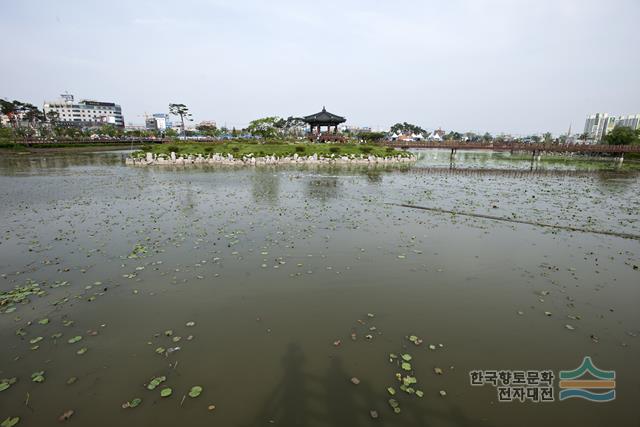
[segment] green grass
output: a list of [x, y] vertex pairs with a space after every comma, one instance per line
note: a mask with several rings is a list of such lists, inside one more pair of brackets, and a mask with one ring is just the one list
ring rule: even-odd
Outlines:
[[292, 156], [296, 153], [300, 156], [309, 156], [315, 154], [324, 157], [350, 155], [358, 156], [363, 155], [367, 156], [371, 154], [380, 157], [401, 155], [407, 157], [411, 154], [394, 148], [372, 145], [346, 144], [281, 143], [267, 143], [269, 144], [232, 142], [226, 143], [205, 143], [175, 142], [168, 144], [160, 144], [148, 146], [133, 154], [139, 157], [148, 152], [169, 155], [172, 151], [179, 155], [201, 155], [205, 156], [217, 153], [224, 155], [231, 154], [236, 158], [251, 154], [257, 157], [272, 156], [283, 157]]

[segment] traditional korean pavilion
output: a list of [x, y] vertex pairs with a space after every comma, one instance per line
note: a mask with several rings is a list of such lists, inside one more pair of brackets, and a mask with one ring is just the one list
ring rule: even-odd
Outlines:
[[322, 127], [327, 127], [327, 132], [331, 133], [333, 127], [333, 133], [337, 134], [338, 125], [345, 122], [346, 118], [328, 112], [324, 106], [322, 111], [308, 116], [303, 117], [303, 121], [310, 126], [310, 133], [313, 135], [318, 135], [322, 133]]

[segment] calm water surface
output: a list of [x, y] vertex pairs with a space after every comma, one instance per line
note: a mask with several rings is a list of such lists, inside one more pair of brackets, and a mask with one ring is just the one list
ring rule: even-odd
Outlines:
[[[17, 377], [17, 382], [0, 393], [0, 417], [21, 416], [20, 426], [52, 425], [68, 409], [76, 411], [67, 424], [99, 426], [271, 426], [437, 426], [640, 425], [640, 389], [640, 279], [639, 240], [409, 209], [392, 205], [402, 203], [551, 224], [640, 235], [640, 176], [633, 168], [613, 169], [608, 163], [541, 163], [531, 171], [529, 162], [508, 160], [506, 154], [460, 153], [454, 169], [450, 169], [448, 152], [426, 151], [413, 168], [126, 168], [119, 153], [0, 157], [0, 292], [37, 283], [43, 293], [0, 307], [0, 379]], [[470, 387], [468, 374], [471, 369], [572, 371], [588, 354], [600, 369], [616, 370], [616, 401], [600, 404], [575, 399], [550, 403], [499, 403], [494, 387]], [[402, 371], [388, 354], [410, 353], [412, 370], [423, 398], [401, 392], [395, 374]], [[394, 386], [401, 413], [395, 415], [389, 405], [388, 386]], [[151, 378], [166, 375], [166, 381], [153, 391], [146, 388]], [[200, 397], [184, 397], [195, 384], [204, 387]], [[122, 403], [141, 397], [139, 407], [122, 409]], [[31, 374], [45, 370], [43, 383], [31, 382]], [[413, 334], [424, 341], [417, 346], [406, 339]], [[159, 397], [164, 387], [173, 389], [170, 398]]]

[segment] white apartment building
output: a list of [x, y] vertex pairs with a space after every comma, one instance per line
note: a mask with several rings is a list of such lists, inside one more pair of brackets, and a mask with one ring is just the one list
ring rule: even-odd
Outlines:
[[624, 116], [611, 116], [607, 113], [597, 113], [587, 117], [585, 124], [584, 133], [586, 133], [591, 140], [600, 141], [610, 132], [616, 127], [628, 127], [634, 130], [640, 129], [640, 114]]
[[621, 126], [628, 127], [635, 130], [640, 129], [640, 114], [636, 114], [634, 115], [622, 116], [618, 117], [616, 124], [616, 126]]
[[606, 122], [608, 122], [609, 116], [607, 113], [597, 113], [587, 117], [584, 129], [584, 133], [587, 134], [589, 139], [598, 141], [602, 139], [604, 135], [605, 130]]
[[105, 124], [110, 124], [124, 128], [124, 119], [122, 113], [121, 106], [111, 102], [103, 102], [91, 100], [82, 100], [78, 102], [74, 102], [74, 96], [69, 94], [62, 94], [60, 100], [48, 102], [45, 102], [43, 110], [49, 119], [50, 117], [49, 113], [53, 112], [57, 113], [56, 121], [62, 125], [77, 126], [95, 126]]

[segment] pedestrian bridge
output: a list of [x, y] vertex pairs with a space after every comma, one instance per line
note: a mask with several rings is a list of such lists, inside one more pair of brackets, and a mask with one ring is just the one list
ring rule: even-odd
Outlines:
[[426, 142], [388, 142], [383, 145], [387, 146], [408, 149], [446, 149], [451, 150], [455, 153], [458, 150], [482, 150], [505, 151], [522, 151], [535, 153], [548, 152], [577, 153], [611, 154], [640, 153], [640, 145], [610, 145], [606, 144], [586, 145], [540, 144], [504, 143], [472, 143], [456, 141], [444, 142]]

